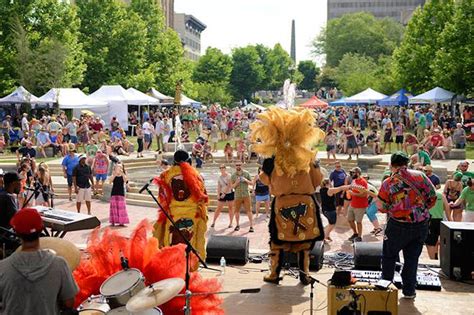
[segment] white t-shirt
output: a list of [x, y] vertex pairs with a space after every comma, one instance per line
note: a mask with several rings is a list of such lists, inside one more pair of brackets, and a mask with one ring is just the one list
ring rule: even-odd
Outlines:
[[142, 127], [143, 131], [144, 134], [151, 135], [152, 133], [152, 127], [150, 123], [149, 122], [145, 122]]
[[21, 129], [24, 131], [29, 131], [29, 126], [28, 119], [25, 117], [23, 117], [21, 121]]

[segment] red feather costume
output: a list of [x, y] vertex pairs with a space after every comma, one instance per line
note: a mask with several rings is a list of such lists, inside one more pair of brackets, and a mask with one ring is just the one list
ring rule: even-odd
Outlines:
[[[115, 273], [121, 270], [120, 252], [129, 259], [129, 268], [137, 268], [145, 275], [147, 285], [166, 279], [176, 277], [184, 279], [186, 267], [185, 252], [185, 245], [179, 245], [158, 249], [158, 240], [149, 234], [153, 227], [144, 219], [137, 227], [129, 239], [106, 228], [101, 236], [98, 229], [94, 230], [91, 234], [87, 247], [88, 259], [83, 259], [73, 274], [80, 289], [75, 302], [76, 307], [90, 296], [99, 294], [100, 287], [105, 280]], [[221, 307], [222, 299], [215, 295], [193, 297], [191, 303], [193, 313], [214, 315], [225, 314]], [[205, 279], [197, 272], [191, 272], [190, 289], [192, 293], [207, 292], [215, 292], [221, 290], [221, 285], [218, 279]], [[183, 297], [177, 297], [159, 307], [166, 314], [182, 314], [185, 301]], [[196, 256], [191, 256], [191, 265], [197, 264]]]

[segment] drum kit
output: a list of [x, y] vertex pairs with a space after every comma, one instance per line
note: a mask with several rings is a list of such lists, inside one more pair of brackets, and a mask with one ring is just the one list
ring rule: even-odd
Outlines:
[[134, 268], [130, 268], [119, 271], [108, 278], [100, 287], [100, 295], [90, 297], [86, 300], [82, 302], [78, 309], [79, 315], [100, 315], [105, 314], [118, 315], [122, 314], [145, 315], [161, 315], [164, 313], [160, 310], [159, 306], [169, 301], [178, 295], [185, 286], [184, 280], [180, 278], [172, 278], [163, 280], [145, 287], [145, 280], [140, 270]]

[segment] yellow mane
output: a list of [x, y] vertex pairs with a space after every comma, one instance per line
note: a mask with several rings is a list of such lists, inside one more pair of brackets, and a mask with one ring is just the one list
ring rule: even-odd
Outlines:
[[323, 139], [325, 135], [323, 131], [316, 127], [316, 119], [314, 113], [307, 109], [301, 110], [287, 110], [272, 106], [266, 111], [258, 115], [257, 120], [250, 125], [251, 133], [251, 139], [254, 143], [253, 150], [264, 157], [275, 157], [275, 170], [278, 176], [285, 174], [292, 176], [301, 171], [309, 171], [310, 162], [314, 159], [316, 152], [311, 149], [311, 145], [316, 143]]

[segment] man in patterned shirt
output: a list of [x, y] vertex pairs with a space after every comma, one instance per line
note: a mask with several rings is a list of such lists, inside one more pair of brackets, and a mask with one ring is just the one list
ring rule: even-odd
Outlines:
[[403, 250], [404, 264], [402, 273], [403, 287], [402, 291], [405, 298], [414, 299], [416, 295], [415, 290], [418, 261], [428, 232], [428, 224], [430, 216], [429, 211], [434, 205], [436, 201], [436, 190], [426, 175], [421, 172], [406, 169], [410, 158], [403, 151], [392, 154], [391, 161], [392, 175], [383, 182], [378, 195], [380, 212], [388, 213], [388, 219], [383, 245], [382, 268], [382, 279], [393, 281], [395, 265], [399, 252]]

